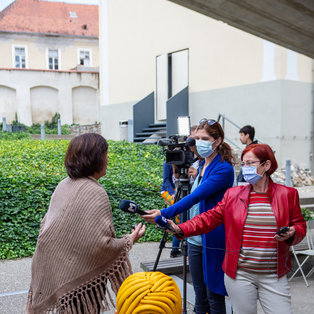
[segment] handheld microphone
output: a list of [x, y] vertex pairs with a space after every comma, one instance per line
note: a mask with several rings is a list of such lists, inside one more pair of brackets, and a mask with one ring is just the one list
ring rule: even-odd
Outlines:
[[135, 202], [128, 200], [125, 199], [121, 201], [119, 205], [119, 208], [123, 211], [130, 214], [134, 214], [136, 213], [141, 215], [145, 215], [149, 214], [144, 211], [140, 210], [138, 205]]
[[155, 218], [155, 221], [160, 228], [164, 230], [168, 229], [169, 230], [175, 233], [176, 233], [176, 232], [173, 227], [169, 224], [167, 219], [161, 215], [160, 215]]

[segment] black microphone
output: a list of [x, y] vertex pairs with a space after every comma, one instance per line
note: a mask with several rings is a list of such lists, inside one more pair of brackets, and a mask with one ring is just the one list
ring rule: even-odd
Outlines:
[[174, 143], [170, 140], [168, 139], [161, 139], [158, 141], [158, 145], [161, 146], [169, 146]]
[[140, 210], [138, 205], [135, 202], [128, 200], [125, 199], [120, 202], [119, 208], [123, 211], [130, 214], [134, 214], [136, 213], [142, 215], [146, 215], [149, 214], [144, 211]]
[[196, 143], [194, 138], [190, 137], [188, 138], [187, 138], [186, 142], [186, 146], [195, 146]]
[[160, 228], [164, 230], [168, 229], [169, 230], [175, 233], [176, 233], [176, 232], [173, 227], [169, 224], [167, 219], [161, 215], [160, 215], [155, 218], [155, 221]]

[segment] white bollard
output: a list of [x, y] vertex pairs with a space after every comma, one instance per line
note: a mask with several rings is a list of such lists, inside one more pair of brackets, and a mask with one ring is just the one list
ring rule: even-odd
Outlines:
[[58, 119], [58, 135], [61, 135], [61, 119]]
[[45, 128], [44, 124], [41, 124], [41, 140], [45, 140]]

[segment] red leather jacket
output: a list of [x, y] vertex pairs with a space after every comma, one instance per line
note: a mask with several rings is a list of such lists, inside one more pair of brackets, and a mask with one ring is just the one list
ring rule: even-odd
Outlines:
[[[207, 233], [223, 223], [225, 224], [226, 251], [223, 266], [223, 270], [229, 277], [234, 278], [236, 277], [237, 268], [239, 255], [242, 243], [243, 230], [248, 211], [249, 197], [252, 185], [245, 185], [231, 188], [227, 190], [222, 200], [213, 208], [203, 213], [184, 223], [179, 225], [186, 237]], [[277, 184], [270, 180], [269, 186], [267, 191], [276, 220], [278, 229], [284, 226], [292, 226], [296, 229], [294, 237], [286, 241], [277, 241], [277, 273], [279, 278], [288, 273], [291, 269], [291, 262], [289, 252], [289, 246], [297, 244], [305, 237], [306, 231], [306, 224], [301, 212], [298, 193], [296, 189]]]

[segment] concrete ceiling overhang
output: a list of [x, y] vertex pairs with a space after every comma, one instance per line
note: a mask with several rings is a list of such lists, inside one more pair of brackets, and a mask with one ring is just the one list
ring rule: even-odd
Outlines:
[[230, 25], [280, 45], [308, 56], [314, 59], [314, 0], [169, 0], [173, 2], [208, 16], [215, 19], [220, 20]]

